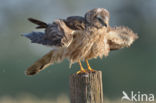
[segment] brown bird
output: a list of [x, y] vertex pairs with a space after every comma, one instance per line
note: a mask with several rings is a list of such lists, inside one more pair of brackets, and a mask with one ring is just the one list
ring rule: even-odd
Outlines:
[[[78, 62], [80, 66], [80, 71], [76, 72], [79, 73], [90, 72], [94, 72], [94, 69], [91, 68], [88, 62], [88, 59], [96, 58], [98, 57], [102, 58], [104, 56], [108, 56], [110, 50], [117, 50], [121, 48], [128, 47], [138, 38], [137, 34], [136, 34], [130, 29], [126, 27], [110, 27], [109, 22], [109, 17], [110, 19], [109, 13], [106, 9], [102, 8], [97, 8], [87, 12], [84, 17], [78, 16], [73, 16], [69, 17], [66, 19], [59, 19], [55, 21], [52, 24], [48, 24], [38, 20], [31, 18], [28, 19], [33, 23], [39, 25], [36, 27], [37, 29], [44, 28], [46, 32], [34, 32], [23, 35], [30, 39], [32, 43], [36, 43], [44, 45], [49, 46], [53, 49], [27, 69], [26, 74], [29, 75], [33, 75], [39, 72], [55, 62], [59, 62], [65, 59], [66, 58], [70, 61], [70, 65], [76, 62]], [[84, 69], [81, 63], [82, 60], [85, 60], [87, 64], [88, 70]]]

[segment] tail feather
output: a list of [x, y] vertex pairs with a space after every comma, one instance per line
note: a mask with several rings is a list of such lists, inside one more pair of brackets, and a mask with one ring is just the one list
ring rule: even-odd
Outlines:
[[31, 66], [26, 70], [26, 75], [34, 75], [38, 73], [42, 70], [43, 70], [50, 65], [56, 62], [60, 62], [61, 61], [65, 58], [64, 55], [64, 49], [56, 49], [58, 50], [53, 50], [48, 53], [40, 59], [37, 61]]
[[29, 21], [33, 23], [39, 25], [36, 27], [37, 29], [46, 28], [48, 25], [46, 23], [39, 20], [34, 19], [32, 18], [28, 18]]

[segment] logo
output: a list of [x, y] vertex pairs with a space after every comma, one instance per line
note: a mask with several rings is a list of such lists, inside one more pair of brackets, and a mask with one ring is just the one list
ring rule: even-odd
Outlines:
[[153, 102], [154, 100], [154, 94], [146, 94], [142, 93], [139, 91], [135, 93], [134, 91], [131, 91], [130, 94], [128, 94], [124, 91], [122, 91], [123, 97], [122, 96], [121, 101], [128, 100], [126, 101], [139, 102]]

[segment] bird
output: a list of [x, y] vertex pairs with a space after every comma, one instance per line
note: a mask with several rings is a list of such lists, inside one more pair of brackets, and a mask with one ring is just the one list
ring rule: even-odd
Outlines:
[[[29, 21], [37, 25], [36, 29], [44, 29], [44, 32], [36, 32], [26, 33], [22, 36], [26, 37], [31, 40], [32, 43], [35, 43], [50, 47], [51, 47], [51, 51], [43, 56], [42, 58], [38, 60], [33, 64], [26, 70], [26, 75], [34, 75], [45, 69], [47, 67], [55, 63], [63, 61], [65, 58], [69, 60], [70, 64], [70, 66], [74, 63], [78, 63], [80, 67], [80, 70], [76, 72], [78, 74], [91, 72], [95, 72], [95, 71], [90, 65], [88, 61], [88, 60], [99, 57], [101, 58], [106, 57], [108, 56], [110, 51], [117, 50], [126, 47], [130, 47], [133, 42], [138, 38], [138, 35], [131, 30], [130, 28], [123, 26], [116, 26], [112, 27], [109, 25], [109, 21], [110, 17], [109, 11], [103, 8], [94, 8], [94, 9], [87, 11], [84, 16], [70, 16], [65, 19], [57, 19], [50, 23], [49, 24], [39, 20], [32, 18], [28, 18]], [[84, 69], [81, 63], [84, 59], [87, 65], [87, 69]]]

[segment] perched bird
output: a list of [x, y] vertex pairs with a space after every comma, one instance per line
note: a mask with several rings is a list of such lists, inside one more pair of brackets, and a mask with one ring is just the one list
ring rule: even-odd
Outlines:
[[[37, 29], [45, 29], [45, 32], [33, 32], [22, 35], [30, 39], [32, 43], [36, 43], [44, 45], [49, 46], [53, 49], [27, 69], [26, 74], [29, 75], [33, 75], [39, 72], [44, 69], [48, 66], [56, 62], [60, 62], [66, 58], [70, 61], [70, 65], [76, 62], [78, 62], [80, 66], [80, 70], [76, 73], [94, 72], [94, 69], [91, 68], [88, 62], [88, 59], [96, 58], [98, 57], [102, 58], [104, 56], [108, 56], [109, 52], [112, 50], [117, 50], [121, 48], [128, 47], [138, 38], [137, 34], [135, 34], [132, 30], [127, 27], [110, 27], [109, 22], [109, 17], [110, 19], [109, 13], [106, 9], [102, 8], [96, 8], [87, 12], [84, 17], [78, 16], [71, 16], [65, 19], [61, 19], [55, 20], [52, 24], [48, 24], [38, 20], [31, 18], [27, 19], [30, 21], [35, 24], [37, 24]], [[87, 64], [88, 68], [88, 70], [84, 69], [81, 63], [81, 60], [85, 60]]]

